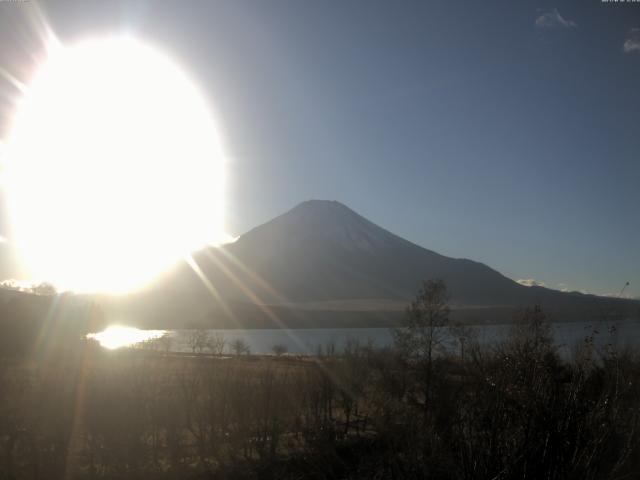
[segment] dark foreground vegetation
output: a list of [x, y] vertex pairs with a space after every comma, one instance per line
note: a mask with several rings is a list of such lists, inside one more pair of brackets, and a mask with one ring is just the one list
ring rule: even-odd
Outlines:
[[312, 358], [295, 358], [280, 354], [275, 357], [182, 355], [144, 351], [105, 352], [90, 342], [76, 342], [25, 357], [8, 348], [0, 365], [0, 479], [249, 479], [253, 478], [312, 479], [612, 479], [637, 478], [640, 471], [638, 426], [640, 403], [640, 359], [635, 353], [597, 347], [589, 336], [570, 361], [559, 356], [543, 312], [537, 308], [524, 312], [507, 339], [490, 347], [480, 347], [465, 329], [449, 325], [444, 285], [429, 281], [409, 310], [405, 328], [397, 331], [395, 346], [384, 350], [351, 343], [338, 353], [329, 345]]

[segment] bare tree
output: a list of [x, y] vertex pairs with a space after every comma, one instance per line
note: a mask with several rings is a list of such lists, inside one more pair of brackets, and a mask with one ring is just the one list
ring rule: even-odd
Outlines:
[[406, 359], [414, 363], [420, 372], [424, 390], [425, 409], [429, 402], [433, 373], [434, 356], [438, 351], [442, 351], [448, 338], [447, 328], [450, 324], [447, 288], [443, 280], [428, 280], [423, 283], [423, 287], [407, 309], [406, 319], [403, 326], [394, 330], [394, 345]]
[[201, 353], [208, 347], [209, 343], [209, 332], [206, 330], [200, 328], [189, 330], [187, 337], [187, 344], [191, 349], [192, 353]]
[[168, 353], [171, 349], [173, 339], [169, 333], [164, 333], [158, 340], [160, 347], [164, 352], [164, 353]]
[[211, 352], [215, 355], [219, 356], [224, 354], [225, 349], [227, 345], [227, 340], [222, 332], [216, 332], [210, 339], [208, 347]]
[[278, 357], [280, 357], [288, 352], [288, 349], [286, 345], [282, 344], [276, 344], [272, 346], [272, 353]]
[[232, 350], [236, 356], [240, 356], [243, 354], [250, 354], [250, 348], [248, 344], [241, 338], [238, 338], [232, 342], [231, 345]]
[[47, 282], [43, 282], [38, 284], [31, 287], [30, 291], [37, 295], [42, 295], [51, 296], [57, 293], [55, 286]]

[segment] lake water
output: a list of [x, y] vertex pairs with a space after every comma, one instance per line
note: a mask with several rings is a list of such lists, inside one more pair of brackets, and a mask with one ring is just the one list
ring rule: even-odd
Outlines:
[[[333, 346], [337, 352], [341, 351], [347, 342], [354, 341], [379, 347], [387, 346], [393, 341], [390, 329], [380, 328], [353, 328], [349, 329], [297, 329], [293, 330], [277, 329], [219, 330], [208, 330], [209, 337], [223, 336], [229, 352], [231, 343], [241, 338], [254, 354], [271, 354], [273, 345], [283, 345], [289, 354], [314, 355], [320, 347]], [[552, 325], [555, 340], [564, 355], [570, 355], [575, 346], [585, 341], [586, 336], [593, 335], [595, 343], [600, 346], [611, 344], [619, 347], [630, 346], [640, 346], [640, 320], [625, 320], [590, 322], [558, 323]], [[506, 337], [510, 329], [510, 325], [485, 325], [469, 327], [481, 344], [488, 345]], [[172, 351], [181, 352], [191, 352], [189, 338], [190, 330], [175, 330], [166, 332], [170, 340], [168, 344]], [[134, 340], [129, 345], [139, 342], [145, 334], [131, 335]], [[149, 338], [158, 337], [158, 331], [138, 331], [150, 333]]]

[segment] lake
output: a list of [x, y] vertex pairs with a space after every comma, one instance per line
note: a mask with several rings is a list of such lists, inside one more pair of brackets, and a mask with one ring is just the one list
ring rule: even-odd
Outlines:
[[[333, 346], [337, 352], [341, 351], [347, 342], [354, 341], [379, 347], [388, 346], [392, 341], [391, 330], [384, 328], [365, 328], [319, 329], [284, 329], [208, 330], [209, 337], [223, 336], [229, 352], [231, 342], [241, 338], [254, 354], [271, 354], [273, 345], [283, 345], [290, 354], [308, 355], [317, 353], [319, 347]], [[611, 344], [619, 347], [630, 346], [640, 346], [640, 321], [630, 319], [626, 320], [587, 322], [557, 323], [552, 325], [555, 340], [563, 355], [569, 356], [575, 347], [584, 341], [587, 336], [593, 334], [595, 343], [600, 346]], [[506, 337], [511, 327], [510, 325], [484, 325], [469, 327], [481, 344], [488, 345]], [[165, 332], [170, 339], [169, 344], [171, 350], [178, 352], [192, 352], [189, 340], [190, 330], [175, 330]], [[123, 328], [123, 337], [129, 334], [131, 341], [122, 340], [117, 342], [118, 346], [129, 346], [137, 344], [142, 340], [159, 337], [159, 330], [147, 331], [138, 330], [134, 335], [131, 328]], [[113, 327], [109, 327], [111, 333], [108, 337], [113, 344]], [[100, 341], [100, 333], [92, 336]]]
[[[249, 347], [252, 353], [261, 354], [271, 354], [273, 346], [277, 344], [286, 346], [290, 354], [315, 354], [319, 347], [335, 346], [336, 351], [341, 351], [348, 341], [356, 341], [362, 344], [371, 344], [378, 347], [383, 347], [392, 344], [392, 335], [390, 330], [385, 328], [352, 328], [350, 329], [300, 329], [292, 330], [270, 329], [242, 330], [210, 330], [210, 335], [222, 334], [229, 345], [236, 339], [242, 339]], [[640, 322], [633, 320], [616, 321], [558, 323], [552, 325], [555, 341], [565, 355], [569, 355], [576, 346], [584, 341], [587, 336], [593, 334], [595, 343], [600, 346], [611, 344], [621, 347], [628, 345], [640, 346]], [[509, 333], [511, 325], [494, 325], [470, 326], [479, 343], [487, 345], [505, 338]], [[191, 350], [186, 340], [187, 336], [181, 331], [175, 331], [170, 333], [173, 338], [172, 350], [187, 352]]]

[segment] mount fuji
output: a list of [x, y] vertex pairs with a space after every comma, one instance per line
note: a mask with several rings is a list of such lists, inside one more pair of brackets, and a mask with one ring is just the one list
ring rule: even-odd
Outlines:
[[226, 327], [323, 326], [379, 326], [397, 323], [407, 304], [416, 294], [424, 280], [437, 278], [445, 281], [449, 291], [453, 317], [464, 322], [510, 322], [519, 309], [539, 304], [557, 320], [584, 320], [600, 315], [637, 316], [640, 302], [561, 292], [541, 287], [521, 285], [486, 265], [471, 260], [446, 257], [408, 241], [378, 226], [337, 201], [311, 200], [302, 203], [280, 216], [247, 232], [232, 243], [219, 247], [209, 247], [194, 253], [189, 261], [174, 268], [145, 290], [109, 303], [129, 316], [142, 319], [146, 325], [201, 325]]

